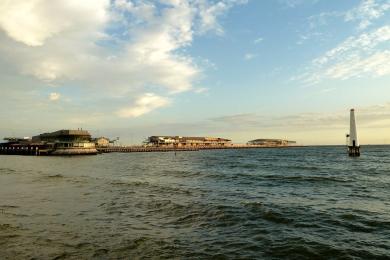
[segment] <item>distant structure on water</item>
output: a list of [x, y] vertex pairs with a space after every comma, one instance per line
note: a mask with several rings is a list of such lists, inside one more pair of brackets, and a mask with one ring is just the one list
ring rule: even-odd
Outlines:
[[5, 138], [7, 143], [0, 144], [0, 153], [9, 154], [41, 155], [78, 155], [97, 154], [98, 152], [89, 132], [84, 130], [61, 130], [49, 133], [45, 133], [32, 137], [32, 139], [26, 138]]
[[349, 156], [356, 157], [360, 156], [360, 147], [357, 135], [356, 124], [355, 114], [355, 110], [351, 108], [350, 113], [350, 131], [348, 135], [347, 133], [347, 138], [348, 152]]
[[33, 136], [32, 142], [39, 143], [44, 143], [53, 150], [49, 153], [52, 155], [61, 155], [84, 154], [96, 154], [97, 152], [95, 147], [95, 143], [91, 142], [91, 136], [89, 132], [85, 130], [61, 130], [50, 133], [41, 134], [37, 136]]
[[268, 146], [284, 146], [295, 145], [297, 141], [293, 141], [281, 139], [256, 139], [248, 142], [247, 141], [247, 145]]
[[95, 138], [91, 140], [95, 143], [96, 147], [108, 147], [114, 143], [114, 141], [111, 141], [109, 138], [105, 137], [97, 137], [99, 138]]
[[222, 149], [245, 149], [283, 147], [293, 147], [296, 142], [282, 139], [258, 139], [250, 141], [246, 144], [235, 144], [229, 139], [217, 137], [197, 137], [175, 136], [149, 136], [143, 145], [133, 146], [114, 145], [120, 138], [110, 140], [109, 138], [103, 137], [92, 138], [89, 132], [81, 129], [75, 130], [61, 130], [49, 133], [45, 133], [31, 137], [26, 137], [22, 138], [12, 137], [5, 138], [6, 143], [0, 143], [0, 154], [19, 155], [83, 155], [114, 152], [152, 152], [183, 151], [192, 151]]
[[222, 138], [208, 137], [192, 137], [172, 136], [151, 136], [146, 140], [145, 144], [149, 146], [164, 147], [205, 147], [226, 146], [231, 146], [231, 140]]

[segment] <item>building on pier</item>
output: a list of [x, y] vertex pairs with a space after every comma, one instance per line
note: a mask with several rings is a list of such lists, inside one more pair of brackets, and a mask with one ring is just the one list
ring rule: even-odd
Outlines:
[[91, 136], [89, 132], [85, 130], [60, 130], [53, 132], [49, 133], [45, 133], [32, 137], [32, 142], [37, 143], [44, 143], [51, 150], [50, 154], [55, 155], [62, 155], [85, 154], [96, 154], [97, 152], [95, 144], [92, 140]]
[[146, 140], [145, 144], [149, 146], [166, 147], [210, 147], [231, 146], [231, 140], [223, 138], [209, 137], [193, 137], [171, 136], [151, 136]]
[[103, 148], [108, 147], [115, 142], [113, 140], [112, 142], [109, 138], [103, 137], [97, 137], [99, 138], [95, 138], [91, 140], [95, 143], [96, 147], [101, 147]]
[[29, 138], [5, 138], [6, 143], [0, 144], [0, 152], [7, 154], [30, 154], [63, 155], [97, 154], [97, 150], [94, 142], [91, 141], [91, 136], [88, 131], [82, 130], [60, 130], [52, 133], [45, 133]]

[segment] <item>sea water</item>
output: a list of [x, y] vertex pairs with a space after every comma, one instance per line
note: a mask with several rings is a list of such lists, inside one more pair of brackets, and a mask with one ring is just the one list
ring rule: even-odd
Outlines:
[[233, 259], [276, 259], [280, 258], [301, 259], [382, 259], [390, 258], [390, 146], [367, 146], [362, 148], [362, 156], [358, 158], [347, 157], [346, 147], [310, 147], [279, 149], [215, 150], [206, 151], [168, 153], [113, 153], [94, 156], [57, 157], [15, 156], [0, 156], [0, 259]]

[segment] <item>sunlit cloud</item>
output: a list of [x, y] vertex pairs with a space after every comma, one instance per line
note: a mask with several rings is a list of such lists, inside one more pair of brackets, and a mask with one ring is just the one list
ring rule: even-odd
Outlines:
[[[191, 56], [182, 50], [191, 45], [195, 37], [209, 32], [223, 34], [223, 28], [218, 19], [237, 4], [246, 4], [245, 0], [195, 1], [185, 0], [181, 1], [161, 0], [150, 1], [144, 0], [137, 1], [123, 0], [88, 0], [84, 1], [72, 0], [34, 0], [28, 1], [16, 0], [0, 2], [0, 55], [3, 63], [13, 67], [21, 75], [32, 77], [43, 82], [43, 86], [70, 86], [91, 93], [97, 98], [113, 99], [119, 105], [138, 96], [146, 96], [152, 91], [158, 91], [170, 96], [197, 88], [195, 84], [202, 74], [202, 69]], [[143, 104], [142, 108], [128, 114], [140, 116], [163, 105], [156, 106], [152, 103]], [[118, 114], [114, 110], [105, 112]]]
[[73, 31], [86, 29], [90, 27], [92, 28], [99, 24], [102, 25], [108, 20], [108, 14], [107, 9], [109, 6], [109, 0], [90, 0], [80, 1], [76, 0], [60, 1], [50, 1], [32, 0], [28, 1], [18, 0], [5, 0], [0, 3], [0, 26], [12, 39], [30, 46], [42, 46], [51, 38], [65, 31]]
[[152, 93], [146, 93], [146, 94], [138, 98], [135, 102], [133, 106], [121, 109], [117, 113], [120, 117], [131, 118], [138, 117], [148, 113], [158, 108], [166, 106], [170, 104], [170, 100], [164, 97], [158, 96]]
[[49, 96], [49, 100], [52, 101], [56, 101], [60, 99], [61, 95], [58, 93], [52, 92], [54, 93], [50, 93]]

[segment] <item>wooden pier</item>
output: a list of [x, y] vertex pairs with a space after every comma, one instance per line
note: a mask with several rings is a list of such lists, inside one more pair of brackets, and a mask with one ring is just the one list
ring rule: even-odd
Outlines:
[[110, 153], [114, 152], [121, 153], [144, 152], [166, 152], [189, 151], [212, 150], [217, 150], [240, 149], [249, 149], [272, 148], [282, 148], [301, 147], [299, 146], [275, 146], [253, 145], [233, 145], [231, 146], [204, 146], [182, 147], [167, 147], [145, 146], [147, 147], [139, 146], [118, 146], [106, 147], [96, 148], [101, 153]]

